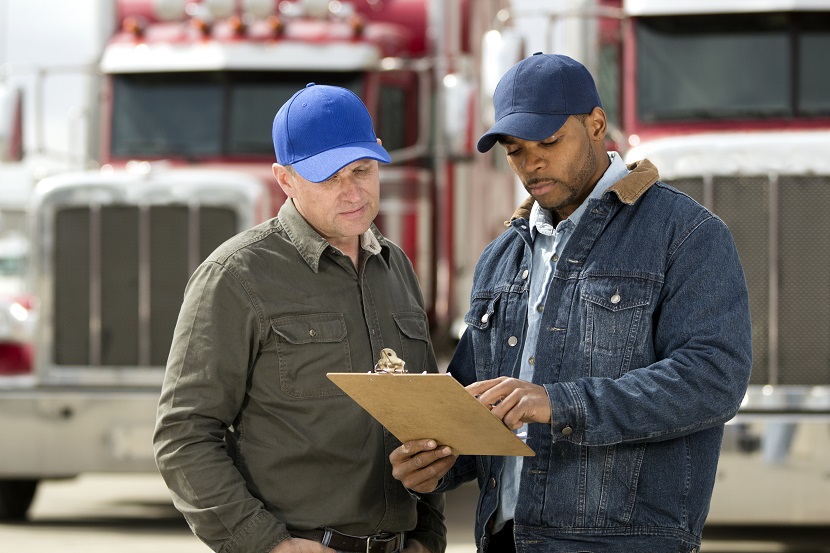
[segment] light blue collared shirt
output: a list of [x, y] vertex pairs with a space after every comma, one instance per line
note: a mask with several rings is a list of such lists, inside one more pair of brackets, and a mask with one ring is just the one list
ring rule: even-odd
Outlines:
[[[538, 203], [534, 203], [529, 218], [531, 237], [533, 241], [532, 260], [529, 277], [530, 283], [527, 317], [527, 332], [524, 340], [519, 379], [532, 383], [534, 372], [534, 359], [547, 292], [560, 256], [586, 208], [589, 200], [600, 198], [607, 189], [628, 174], [628, 169], [617, 152], [609, 152], [610, 165], [587, 198], [567, 219], [560, 221], [554, 228], [554, 218], [550, 211], [540, 207]], [[494, 533], [500, 530], [506, 522], [513, 519], [517, 501], [523, 461], [523, 457], [506, 457], [504, 468], [500, 482], [500, 499], [496, 513]], [[526, 436], [529, 425], [525, 424], [517, 430], [517, 434]]]

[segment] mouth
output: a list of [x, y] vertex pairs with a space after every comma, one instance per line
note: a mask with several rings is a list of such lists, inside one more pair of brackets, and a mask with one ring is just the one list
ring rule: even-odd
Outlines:
[[348, 211], [344, 211], [340, 214], [347, 217], [351, 217], [360, 215], [365, 211], [366, 207], [366, 205], [362, 205], [356, 209]]
[[532, 194], [536, 194], [544, 192], [552, 188], [557, 184], [555, 180], [534, 180], [533, 182], [526, 185], [528, 192]]

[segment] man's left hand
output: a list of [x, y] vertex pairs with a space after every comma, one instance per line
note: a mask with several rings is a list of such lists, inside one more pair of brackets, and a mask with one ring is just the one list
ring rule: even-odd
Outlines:
[[530, 422], [551, 423], [551, 418], [550, 400], [546, 389], [542, 386], [518, 379], [506, 377], [481, 381], [466, 386], [467, 391], [473, 395], [504, 423], [509, 429], [516, 430], [526, 423]]

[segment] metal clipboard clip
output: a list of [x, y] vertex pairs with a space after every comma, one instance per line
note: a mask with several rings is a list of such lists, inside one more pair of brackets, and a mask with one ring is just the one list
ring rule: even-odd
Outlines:
[[399, 358], [395, 352], [395, 351], [389, 348], [383, 348], [380, 353], [380, 358], [375, 365], [373, 369], [373, 372], [381, 374], [399, 374], [408, 372], [405, 368], [405, 361]]

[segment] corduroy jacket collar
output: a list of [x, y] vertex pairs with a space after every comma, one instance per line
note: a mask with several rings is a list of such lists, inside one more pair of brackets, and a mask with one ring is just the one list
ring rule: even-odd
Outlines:
[[[623, 203], [630, 205], [636, 202], [650, 186], [659, 180], [659, 174], [657, 168], [649, 160], [645, 159], [628, 165], [629, 174], [609, 188], [607, 192], [614, 192]], [[530, 195], [514, 212], [510, 220], [505, 222], [505, 226], [509, 226], [512, 221], [519, 218], [528, 219], [535, 200]]]

